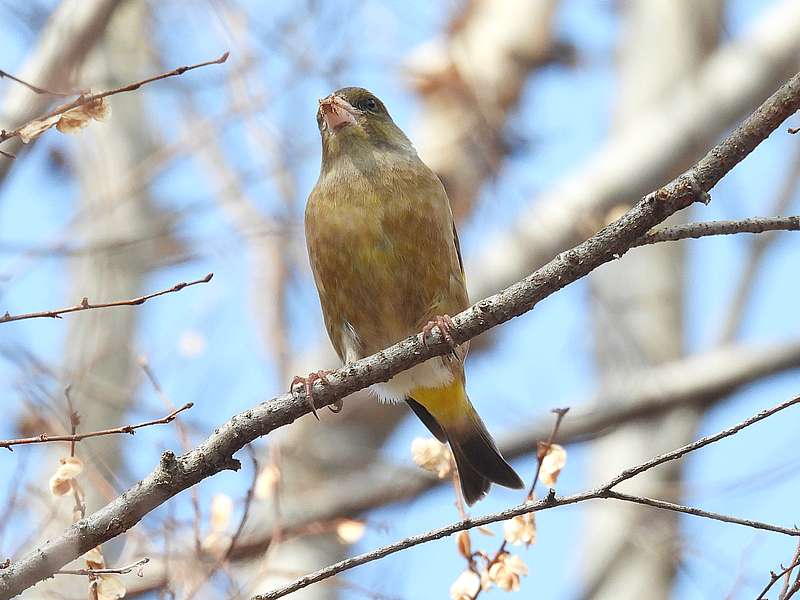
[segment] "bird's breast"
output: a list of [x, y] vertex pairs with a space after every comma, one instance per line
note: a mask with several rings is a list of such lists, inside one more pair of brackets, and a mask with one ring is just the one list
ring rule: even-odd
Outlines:
[[452, 297], [453, 277], [448, 243], [452, 245], [452, 229], [446, 197], [438, 198], [415, 179], [413, 174], [395, 170], [381, 177], [354, 174], [322, 177], [309, 200], [306, 212], [306, 233], [312, 267], [329, 333], [342, 353], [352, 340], [336, 339], [348, 326], [357, 335], [362, 356], [375, 352], [417, 331], [434, 315], [450, 311], [448, 304]]

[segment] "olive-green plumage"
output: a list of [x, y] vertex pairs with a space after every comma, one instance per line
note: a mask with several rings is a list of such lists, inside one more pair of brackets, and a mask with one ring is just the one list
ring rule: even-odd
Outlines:
[[[436, 316], [456, 314], [469, 306], [458, 242], [448, 198], [437, 176], [419, 159], [410, 141], [392, 120], [382, 102], [363, 88], [342, 88], [321, 102], [317, 118], [322, 138], [322, 163], [319, 179], [307, 202], [305, 221], [308, 252], [329, 336], [340, 358], [349, 362], [373, 353], [419, 331]], [[464, 392], [464, 345], [451, 357], [432, 359], [373, 388], [384, 399], [406, 400], [434, 434], [451, 444], [459, 470], [465, 499], [471, 504], [485, 494], [491, 481], [517, 488], [523, 483], [501, 456]]]

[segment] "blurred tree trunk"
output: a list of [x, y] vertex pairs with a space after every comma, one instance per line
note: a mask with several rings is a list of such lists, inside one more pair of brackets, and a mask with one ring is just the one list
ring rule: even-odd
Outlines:
[[[91, 300], [128, 298], [143, 294], [145, 280], [158, 261], [169, 255], [170, 241], [154, 234], [165, 230], [166, 224], [153, 205], [146, 186], [127, 177], [156, 147], [148, 127], [143, 96], [139, 94], [122, 94], [112, 99], [113, 112], [108, 122], [92, 124], [77, 140], [79, 147], [73, 167], [80, 185], [78, 210], [81, 214], [78, 235], [82, 244], [93, 249], [85, 256], [74, 259], [71, 298], [87, 297]], [[141, 310], [90, 311], [71, 321], [65, 361], [65, 380], [72, 384], [76, 408], [81, 412], [83, 429], [101, 428], [122, 422], [133, 398], [136, 378], [135, 342], [136, 328]], [[125, 5], [112, 20], [106, 38], [89, 58], [83, 79], [98, 87], [116, 87], [141, 78], [152, 70], [149, 40], [141, 33], [148, 30], [149, 15], [146, 3], [132, 2]], [[98, 467], [104, 476], [118, 472], [121, 462], [118, 449], [121, 439], [110, 436], [96, 439], [82, 448], [93, 457], [103, 457], [104, 465]], [[89, 504], [89, 511], [99, 507]]]
[[[75, 238], [92, 250], [73, 259], [69, 298], [76, 301], [83, 297], [96, 301], [134, 297], [143, 293], [145, 279], [163, 249], [150, 242], [154, 231], [165, 226], [152, 204], [145, 187], [136, 182], [136, 190], [130, 190], [126, 175], [153, 151], [154, 143], [147, 129], [142, 95], [124, 94], [112, 99], [113, 112], [108, 122], [92, 124], [75, 139], [77, 146], [72, 166], [79, 184]], [[141, 310], [92, 310], [70, 317], [65, 349], [63, 382], [72, 386], [73, 403], [81, 418], [80, 430], [84, 431], [122, 424], [134, 398], [136, 374], [134, 339]], [[139, 79], [151, 71], [149, 42], [142, 32], [147, 30], [148, 9], [144, 2], [123, 3], [109, 24], [106, 36], [88, 58], [80, 80], [96, 89], [117, 86]], [[130, 443], [117, 435], [85, 440], [77, 447], [77, 454], [87, 465], [85, 484], [87, 514], [95, 511], [116, 495], [125, 479], [122, 472], [124, 462], [119, 445]], [[64, 592], [64, 585], [76, 585], [70, 597], [85, 597], [86, 581], [79, 578], [63, 578], [46, 584], [48, 589]], [[52, 524], [60, 531], [71, 519], [71, 502], [59, 498], [58, 503], [64, 514]], [[115, 247], [115, 241], [141, 238], [140, 242]], [[53, 448], [53, 453], [63, 453], [63, 448]], [[56, 456], [45, 467], [52, 469]]]
[[[685, 246], [681, 242], [638, 249], [595, 272], [591, 277], [592, 303], [596, 364], [602, 384], [624, 379], [643, 369], [680, 357], [684, 350], [683, 304], [685, 279]], [[681, 80], [691, 80], [704, 59], [717, 44], [724, 9], [722, 0], [629, 0], [622, 3], [624, 27], [619, 56], [619, 91], [615, 126], [620, 130], [635, 122], [639, 113], [651, 109]], [[669, 598], [681, 550], [677, 514], [614, 503], [596, 503], [587, 508], [588, 531], [584, 564], [586, 568], [586, 597], [608, 599], [648, 598], [654, 600]], [[694, 436], [700, 412], [689, 407], [658, 418], [626, 426], [594, 443], [591, 450], [591, 476], [595, 484], [628, 466], [688, 442]], [[628, 486], [633, 492], [678, 502], [681, 495], [681, 462], [676, 462], [646, 473]], [[688, 219], [685, 211], [669, 221], [672, 225]], [[653, 181], [649, 187], [653, 189], [665, 182]]]
[[561, 0], [470, 0], [450, 21], [446, 34], [419, 47], [408, 61], [408, 69], [422, 104], [422, 112], [413, 136], [421, 157], [441, 179], [447, 190], [456, 220], [461, 221], [469, 216], [484, 184], [499, 173], [513, 140], [508, 140], [507, 121], [517, 108], [522, 93], [536, 69], [553, 62], [565, 62], [571, 60], [572, 48], [555, 37], [553, 23]]

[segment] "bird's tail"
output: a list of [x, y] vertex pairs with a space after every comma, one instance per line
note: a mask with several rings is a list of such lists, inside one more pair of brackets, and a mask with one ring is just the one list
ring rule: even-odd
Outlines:
[[[520, 477], [501, 455], [484, 424], [472, 405], [465, 391], [463, 380], [457, 378], [447, 386], [436, 388], [422, 388], [414, 390], [411, 394], [411, 405], [418, 417], [422, 408], [431, 419], [420, 418], [430, 428], [428, 421], [433, 420], [441, 429], [450, 445], [456, 464], [465, 501], [471, 505], [486, 495], [492, 482], [514, 489], [522, 488], [524, 484]], [[438, 437], [439, 431], [431, 430]]]

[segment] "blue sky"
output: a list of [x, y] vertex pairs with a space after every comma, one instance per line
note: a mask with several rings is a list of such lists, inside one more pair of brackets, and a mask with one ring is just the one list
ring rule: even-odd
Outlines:
[[[206, 185], [198, 185], [199, 162], [181, 159], [155, 181], [154, 196], [168, 209], [195, 207], [181, 223], [181, 233], [201, 248], [195, 261], [154, 273], [146, 288], [151, 291], [215, 271], [214, 282], [139, 306], [141, 323], [135, 347], [149, 356], [166, 390], [178, 402], [193, 400], [192, 421], [207, 432], [230, 415], [286, 389], [264, 353], [246, 291], [252, 265], [242, 243], [220, 215]], [[513, 120], [516, 134], [528, 143], [509, 159], [501, 177], [485, 187], [473, 217], [460, 228], [466, 262], [493, 233], [507, 227], [534, 196], [591, 155], [607, 133], [615, 92], [613, 59], [619, 26], [611, 1], [567, 0], [558, 17], [558, 30], [577, 45], [582, 62], [574, 69], [546, 68], [532, 81]], [[347, 63], [331, 75], [298, 74], [280, 49], [271, 52], [256, 74], [270, 92], [270, 105], [260, 121], [287, 133], [304, 158], [291, 166], [302, 198], [313, 185], [318, 168], [318, 143], [314, 116], [317, 98], [344, 84], [364, 85], [382, 96], [401, 128], [411, 133], [419, 107], [400, 74], [408, 52], [440, 31], [454, 3], [394, 2], [322, 3], [320, 20], [301, 24], [294, 40], [313, 53], [346, 51]], [[595, 389], [586, 288], [581, 281], [545, 301], [531, 313], [502, 327], [493, 351], [473, 356], [468, 367], [470, 394], [495, 433], [546, 415], [552, 406], [579, 406]], [[687, 458], [687, 501], [705, 508], [785, 525], [798, 522], [795, 499], [800, 491], [796, 452], [797, 410]], [[771, 534], [688, 517], [682, 519], [687, 548], [675, 591], [675, 598], [717, 598], [729, 592], [744, 555], [742, 597], [748, 597], [765, 583], [769, 570], [790, 557], [793, 541]], [[0, 189], [0, 243], [46, 246], [73, 215], [79, 189], [68, 177], [51, 172], [47, 153], [53, 148], [76, 149], [73, 141], [51, 132], [15, 163], [11, 176]], [[687, 316], [691, 352], [710, 348], [746, 249], [746, 239], [730, 237], [690, 242]], [[545, 512], [538, 517], [539, 542], [523, 554], [532, 574], [523, 582], [524, 597], [571, 598], [578, 593], [584, 510], [580, 506]], [[443, 596], [464, 565], [447, 538], [354, 570], [345, 577], [376, 591], [412, 600]], [[743, 341], [794, 340], [800, 333], [796, 310], [800, 245], [787, 233], [769, 253], [743, 327]], [[716, 187], [711, 205], [693, 212], [701, 220], [766, 215], [797, 139], [775, 134]], [[237, 57], [209, 4], [189, 14], [175, 2], [159, 6], [153, 34], [167, 66], [197, 62], [231, 49], [233, 66]], [[18, 253], [0, 252], [0, 311], [23, 312], [71, 304], [64, 260], [56, 257], [22, 262]], [[27, 321], [4, 325], [0, 342], [0, 383], [12, 416], [19, 408], [20, 373], [7, 353], [27, 349], [59, 370], [68, 319]], [[457, 519], [449, 486], [407, 504], [385, 508], [368, 517], [386, 527], [372, 528], [353, 551], [362, 551]], [[708, 413], [697, 435], [714, 432], [797, 393], [798, 373], [790, 373], [751, 385]], [[210, 68], [145, 91], [155, 129], [167, 136], [180, 108], [173, 86], [205, 84], [198, 96], [210, 115], [224, 110], [226, 98], [213, 84], [220, 73]], [[290, 311], [296, 351], [318, 345], [325, 335], [312, 283], [306, 277], [293, 283]], [[142, 432], [134, 442], [154, 451], [130, 454], [131, 476], [143, 476], [155, 463], [158, 449], [178, 446], [171, 428], [155, 428]], [[725, 34], [734, 38], [771, 2], [756, 0], [730, 1]], [[241, 126], [224, 130], [224, 143], [243, 173], [258, 173], [264, 161], [248, 152]], [[584, 489], [588, 446], [575, 445], [558, 487], [561, 494]], [[0, 37], [4, 69], [15, 72], [34, 39], [19, 30]], [[411, 418], [394, 433], [385, 453], [397, 462], [410, 463], [409, 442], [424, 431]], [[203, 502], [220, 490], [240, 498], [250, 477], [226, 473], [201, 484]], [[252, 177], [247, 187], [265, 213], [275, 210], [275, 186], [264, 177]], [[0, 454], [0, 500], [23, 454], [36, 462], [36, 449]], [[483, 514], [520, 502], [519, 494], [497, 488], [472, 513]], [[277, 2], [253, 12], [266, 32], [293, 8], [293, 3]], [[195, 331], [207, 341], [206, 351], [195, 358], [180, 355], [177, 341]], [[160, 402], [143, 386], [132, 420], [161, 413]], [[522, 373], [534, 383], [535, 398], [528, 387], [507, 385]], [[13, 418], [0, 422], [0, 437], [13, 436]], [[516, 464], [529, 480], [535, 467], [529, 458]], [[187, 508], [188, 495], [174, 500], [179, 511]], [[780, 477], [754, 478], [779, 467]], [[10, 552], [15, 543], [5, 539], [0, 554]], [[300, 224], [302, 201], [290, 218]], [[487, 538], [484, 547], [490, 552], [498, 542]], [[355, 592], [342, 592], [343, 599], [362, 597]]]

